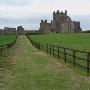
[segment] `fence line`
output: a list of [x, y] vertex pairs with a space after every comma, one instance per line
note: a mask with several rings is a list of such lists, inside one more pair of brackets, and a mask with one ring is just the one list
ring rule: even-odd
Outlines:
[[[31, 39], [27, 34], [27, 37], [32, 44], [34, 46], [38, 49], [40, 49], [44, 50], [48, 53], [50, 53], [50, 55], [56, 56], [59, 60], [61, 56], [61, 58], [63, 58], [65, 63], [69, 62], [68, 61], [74, 64], [73, 65], [75, 68], [76, 66], [77, 65], [86, 69], [87, 70], [87, 74], [89, 77], [90, 69], [90, 52], [77, 50], [67, 48], [63, 47], [61, 47], [53, 45], [47, 44], [43, 44], [36, 42], [32, 40]], [[76, 55], [78, 54], [81, 56]], [[70, 59], [68, 58], [71, 57]], [[81, 57], [82, 56], [84, 57]]]
[[13, 45], [13, 43], [14, 45], [18, 37], [18, 35], [17, 35], [15, 40], [9, 43], [4, 44], [0, 44], [0, 55], [4, 54], [3, 53], [3, 51], [5, 51], [7, 49], [11, 48]]

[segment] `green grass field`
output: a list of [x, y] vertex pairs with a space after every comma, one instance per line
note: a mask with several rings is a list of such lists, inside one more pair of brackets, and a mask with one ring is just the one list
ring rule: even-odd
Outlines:
[[16, 39], [16, 35], [0, 35], [0, 44], [4, 44], [9, 43], [15, 40]]
[[90, 51], [90, 33], [81, 33], [77, 34], [52, 34], [38, 35], [30, 35], [31, 39], [38, 42], [42, 43], [46, 43], [47, 44], [48, 43], [49, 44], [61, 46], [68, 48], [82, 50]]

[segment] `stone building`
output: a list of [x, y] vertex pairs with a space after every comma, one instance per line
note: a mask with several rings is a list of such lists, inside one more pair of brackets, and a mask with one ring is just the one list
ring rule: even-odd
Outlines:
[[47, 33], [51, 31], [51, 23], [47, 23], [47, 20], [43, 21], [44, 20], [41, 20], [40, 27], [40, 32], [45, 33]]
[[80, 26], [80, 22], [78, 21], [79, 22], [74, 21], [73, 22], [69, 16], [67, 16], [67, 12], [66, 9], [64, 13], [59, 11], [58, 9], [56, 13], [54, 10], [53, 15], [53, 21], [52, 19], [51, 23], [47, 23], [47, 20], [44, 20], [46, 21], [41, 20], [39, 32], [44, 33], [52, 32], [61, 33], [72, 33], [81, 32], [82, 30]]
[[5, 34], [17, 34], [16, 28], [6, 27], [5, 26], [3, 31], [2, 29], [2, 33]]
[[0, 29], [0, 35], [3, 35], [3, 31], [4, 30]]
[[18, 26], [17, 28], [17, 32], [20, 36], [21, 35], [25, 34], [24, 28], [22, 26]]
[[18, 26], [16, 30], [16, 28], [6, 27], [3, 28], [5, 29], [0, 29], [0, 35], [14, 35], [12, 34], [17, 35], [17, 34], [20, 35], [27, 34], [27, 30], [26, 32], [22, 26]]

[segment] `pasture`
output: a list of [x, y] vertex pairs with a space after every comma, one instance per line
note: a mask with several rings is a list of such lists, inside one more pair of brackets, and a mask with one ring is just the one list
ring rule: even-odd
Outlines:
[[2, 45], [13, 42], [16, 38], [16, 35], [0, 35], [0, 44], [4, 44]]
[[51, 34], [37, 35], [30, 35], [31, 39], [38, 42], [46, 44], [49, 44], [61, 46], [68, 48], [82, 50], [90, 51], [90, 33], [78, 33], [76, 34]]

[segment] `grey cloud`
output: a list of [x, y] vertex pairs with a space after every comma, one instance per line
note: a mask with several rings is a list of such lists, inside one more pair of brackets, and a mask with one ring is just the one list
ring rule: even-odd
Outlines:
[[22, 5], [31, 4], [32, 2], [32, 0], [2, 0], [1, 2], [0, 0], [0, 4], [3, 5]]
[[35, 2], [42, 3], [54, 3], [55, 0], [2, 0], [1, 2], [0, 0], [0, 4], [3, 5], [3, 4], [6, 5], [17, 5], [15, 6], [19, 5], [23, 6], [24, 5], [28, 5], [29, 3], [29, 5]]
[[73, 20], [80, 21], [82, 29], [84, 30], [88, 29], [87, 30], [89, 29], [90, 31], [90, 15], [80, 15], [78, 16], [71, 16]]
[[[9, 18], [5, 17], [0, 17], [0, 27], [10, 26], [14, 26], [15, 27], [19, 25], [22, 25], [23, 26], [27, 29], [39, 29], [39, 26], [41, 19], [45, 19], [43, 20], [47, 19], [49, 23], [52, 18], [53, 17], [47, 14], [45, 15], [43, 15], [36, 17], [31, 16], [33, 17], [25, 17], [17, 18], [13, 18], [7, 17]], [[90, 29], [90, 15], [86, 16], [70, 16], [73, 20], [80, 21], [81, 22], [81, 26], [83, 30]]]

